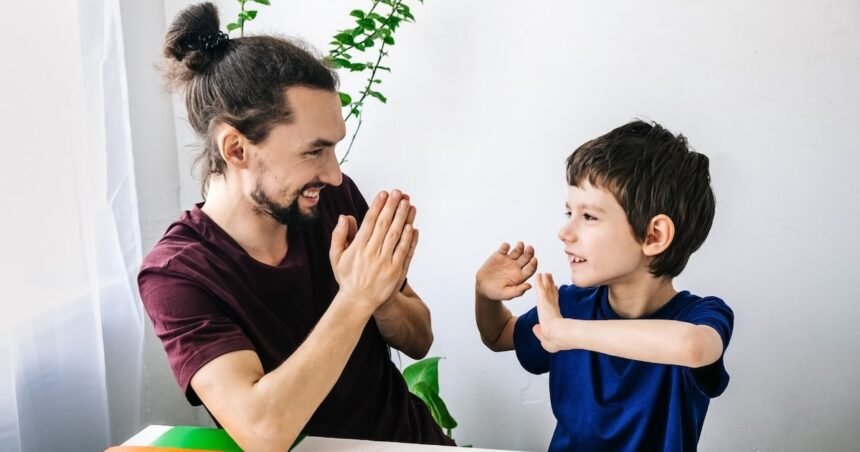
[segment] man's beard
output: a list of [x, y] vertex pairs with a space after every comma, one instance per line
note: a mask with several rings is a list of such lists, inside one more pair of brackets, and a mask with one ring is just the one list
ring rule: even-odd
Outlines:
[[259, 210], [268, 215], [280, 223], [286, 225], [288, 229], [299, 230], [304, 230], [309, 229], [315, 225], [318, 218], [318, 214], [315, 206], [311, 209], [310, 213], [303, 213], [299, 205], [299, 199], [303, 191], [309, 188], [320, 187], [321, 183], [314, 183], [308, 184], [299, 191], [295, 193], [294, 199], [290, 204], [285, 206], [277, 203], [267, 196], [259, 183], [258, 183], [251, 195], [252, 199], [256, 202]]

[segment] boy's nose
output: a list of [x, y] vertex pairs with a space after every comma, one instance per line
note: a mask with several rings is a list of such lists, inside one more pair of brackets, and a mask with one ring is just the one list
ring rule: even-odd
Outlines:
[[576, 236], [574, 230], [573, 224], [573, 220], [570, 220], [564, 224], [558, 233], [558, 237], [561, 241], [567, 243], [576, 241]]

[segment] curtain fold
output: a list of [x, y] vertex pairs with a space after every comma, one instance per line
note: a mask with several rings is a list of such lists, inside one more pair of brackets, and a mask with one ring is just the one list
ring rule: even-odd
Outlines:
[[28, 7], [28, 18], [39, 22], [23, 32], [9, 34], [21, 38], [6, 61], [0, 81], [6, 101], [0, 119], [18, 139], [0, 186], [0, 210], [6, 213], [0, 222], [0, 271], [3, 275], [0, 306], [5, 314], [0, 321], [0, 451], [97, 451], [126, 440], [141, 428], [141, 399], [143, 316], [137, 293], [136, 273], [142, 255], [130, 136], [128, 100], [119, 8], [117, 0], [44, 0]]

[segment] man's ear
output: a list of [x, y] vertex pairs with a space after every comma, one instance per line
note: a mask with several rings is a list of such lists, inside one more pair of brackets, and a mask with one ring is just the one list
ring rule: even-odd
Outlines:
[[239, 168], [247, 168], [249, 160], [247, 150], [247, 138], [233, 127], [225, 124], [221, 124], [216, 135], [218, 150], [222, 159], [230, 165]]
[[671, 218], [664, 214], [659, 214], [652, 218], [647, 228], [645, 240], [642, 245], [644, 254], [651, 257], [656, 256], [665, 251], [671, 244], [674, 238], [675, 231], [675, 227]]

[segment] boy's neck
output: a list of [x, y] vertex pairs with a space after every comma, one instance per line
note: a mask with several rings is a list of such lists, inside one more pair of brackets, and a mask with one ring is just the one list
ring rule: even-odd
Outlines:
[[677, 293], [673, 286], [672, 279], [664, 277], [654, 278], [649, 274], [635, 280], [608, 284], [608, 300], [611, 308], [621, 317], [631, 319], [640, 318], [656, 312], [672, 299]]

